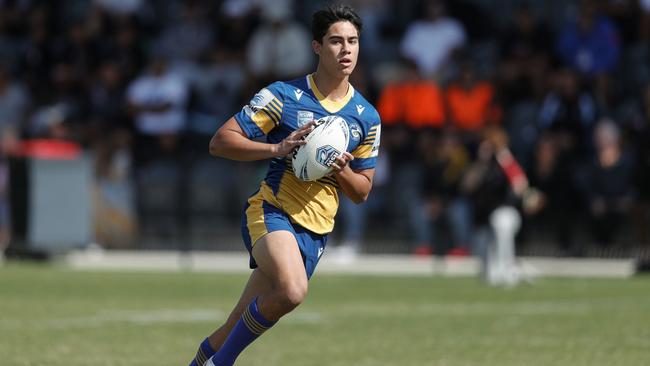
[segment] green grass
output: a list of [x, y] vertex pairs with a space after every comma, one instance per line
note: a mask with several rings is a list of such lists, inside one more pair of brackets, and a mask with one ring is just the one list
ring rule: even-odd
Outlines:
[[[577, 279], [547, 279], [511, 290], [489, 288], [472, 278], [376, 277], [316, 275], [312, 280], [308, 300], [255, 343], [240, 357], [238, 365], [263, 366], [381, 366], [385, 365], [406, 366], [520, 366], [524, 365], [611, 366], [648, 365], [650, 358], [650, 277], [638, 277], [627, 280]], [[0, 366], [41, 365], [54, 366], [187, 365], [199, 342], [216, 327], [235, 302], [246, 280], [245, 276], [208, 273], [130, 273], [70, 271], [60, 267], [10, 264], [0, 268]]]

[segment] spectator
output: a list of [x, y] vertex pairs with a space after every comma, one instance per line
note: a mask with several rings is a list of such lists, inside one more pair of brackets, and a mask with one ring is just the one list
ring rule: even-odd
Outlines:
[[130, 110], [135, 120], [135, 129], [138, 136], [136, 143], [138, 148], [137, 163], [145, 163], [156, 158], [172, 156], [180, 151], [181, 134], [186, 126], [186, 107], [188, 96], [188, 87], [186, 81], [174, 74], [168, 69], [166, 60], [157, 55], [149, 65], [149, 70], [133, 81], [128, 88], [127, 95]]
[[610, 19], [598, 13], [593, 0], [581, 0], [580, 5], [580, 12], [577, 20], [567, 23], [559, 34], [556, 45], [556, 50], [559, 57], [564, 63], [577, 71], [588, 79], [595, 79], [595, 88], [598, 101], [606, 106], [608, 102], [609, 85], [609, 74], [613, 72], [618, 62], [620, 51], [620, 42], [617, 29]]
[[[560, 147], [558, 139], [552, 133], [545, 133], [540, 138], [535, 149], [532, 166], [529, 172], [530, 183], [544, 193], [545, 199], [545, 205], [534, 215], [530, 216], [528, 222], [535, 233], [548, 233], [552, 235], [550, 240], [555, 241], [562, 254], [581, 256], [585, 247], [578, 246], [578, 242], [574, 241], [574, 232], [580, 212], [579, 207], [575, 202], [575, 197], [579, 196], [573, 178], [576, 167], [573, 161], [567, 156], [568, 152]], [[524, 230], [524, 233], [529, 233], [529, 230]]]
[[433, 81], [424, 79], [419, 73], [416, 64], [407, 62], [405, 80], [388, 84], [382, 91], [377, 104], [377, 108], [382, 118], [382, 123], [384, 131], [382, 135], [382, 143], [389, 155], [390, 160], [391, 178], [389, 190], [395, 190], [391, 197], [399, 197], [397, 202], [392, 205], [399, 212], [406, 211], [404, 216], [409, 218], [410, 232], [414, 233], [415, 237], [416, 248], [427, 247], [426, 228], [428, 224], [422, 215], [423, 205], [421, 198], [422, 160], [418, 158], [419, 154], [418, 147], [423, 145], [418, 141], [428, 133], [439, 130], [444, 126], [446, 120], [442, 90]]
[[360, 44], [361, 50], [364, 54], [364, 59], [375, 60], [380, 60], [384, 57], [388, 56], [385, 51], [385, 44], [382, 39], [383, 28], [389, 15], [389, 0], [353, 0], [348, 2], [359, 14], [363, 21], [363, 42]]
[[167, 60], [174, 62], [186, 62], [196, 60], [205, 55], [208, 51], [214, 40], [214, 36], [213, 31], [205, 17], [206, 11], [204, 4], [197, 1], [187, 1], [182, 4], [179, 18], [164, 29], [161, 36], [158, 41], [158, 45], [161, 51]]
[[[191, 167], [184, 149], [184, 135], [187, 124], [187, 105], [189, 93], [187, 81], [169, 70], [165, 59], [156, 53], [147, 70], [131, 83], [127, 91], [129, 109], [134, 118], [135, 132], [135, 152], [134, 157], [136, 188], [136, 196], [138, 200], [138, 209], [141, 215], [148, 215], [157, 232], [164, 236], [188, 235], [187, 199], [188, 186], [186, 178]], [[150, 193], [157, 190], [165, 192], [155, 200]], [[143, 224], [148, 221], [140, 220]]]
[[596, 103], [592, 95], [587, 91], [580, 90], [579, 80], [575, 72], [570, 69], [564, 68], [552, 74], [552, 88], [545, 97], [539, 110], [538, 125], [541, 132], [550, 132], [558, 142], [562, 153], [568, 153], [567, 157], [571, 159], [580, 159], [589, 152], [591, 144], [589, 138], [598, 113]]
[[27, 131], [28, 136], [73, 141], [84, 144], [87, 142], [88, 125], [86, 120], [87, 114], [87, 97], [81, 77], [74, 69], [74, 65], [67, 63], [59, 63], [52, 66], [50, 82], [51, 86], [46, 100], [36, 107]]
[[612, 72], [618, 60], [620, 49], [620, 43], [617, 30], [611, 20], [597, 13], [592, 0], [582, 0], [578, 19], [565, 24], [558, 37], [556, 47], [559, 56], [565, 63], [586, 76]]
[[219, 36], [219, 43], [243, 63], [245, 63], [247, 46], [252, 35], [259, 22], [259, 13], [258, 0], [226, 0], [222, 2], [220, 9], [220, 19], [217, 20], [216, 25], [217, 30], [216, 32]]
[[634, 216], [638, 239], [641, 243], [646, 244], [650, 243], [650, 144], [646, 143], [650, 140], [650, 84], [647, 84], [641, 94], [642, 96], [640, 106], [628, 125], [628, 134], [627, 138], [633, 149], [635, 159], [635, 185], [638, 195], [638, 199], [636, 203], [636, 212]]
[[0, 65], [0, 132], [1, 140], [5, 141], [2, 147], [6, 149], [7, 138], [13, 136], [17, 137], [23, 128], [30, 103], [30, 97], [25, 87], [21, 83], [12, 81], [8, 71], [3, 65]]
[[544, 24], [537, 20], [528, 5], [520, 5], [515, 11], [512, 24], [508, 28], [500, 37], [500, 54], [501, 60], [498, 74], [500, 93], [505, 103], [509, 105], [524, 100], [542, 98], [545, 86], [545, 76], [548, 70], [548, 66], [551, 46], [551, 37]]
[[134, 80], [145, 64], [146, 55], [142, 46], [143, 40], [133, 19], [131, 18], [120, 18], [115, 20], [115, 29], [107, 41], [100, 47], [102, 59], [109, 59], [115, 62], [127, 80]]
[[24, 77], [32, 98], [40, 102], [47, 99], [50, 89], [50, 71], [54, 61], [51, 48], [52, 37], [50, 16], [43, 5], [32, 10], [29, 15], [28, 30], [22, 48], [22, 55], [19, 70]]
[[[470, 162], [469, 153], [455, 133], [451, 132], [445, 132], [438, 141], [432, 140], [424, 140], [422, 148], [423, 152], [424, 168], [422, 188], [422, 198], [424, 202], [423, 213], [429, 223], [425, 228], [425, 244], [429, 247], [419, 247], [416, 252], [423, 253], [430, 252], [433, 247], [436, 253], [441, 255], [448, 251], [448, 254], [465, 255], [469, 254], [471, 249], [471, 233], [472, 229], [470, 207], [469, 202], [460, 192], [460, 182]], [[451, 233], [451, 245], [442, 245], [438, 235], [438, 229], [445, 218]]]
[[622, 148], [619, 128], [613, 121], [605, 119], [600, 121], [594, 130], [594, 141], [596, 149], [596, 157], [584, 165], [578, 177], [578, 185], [584, 196], [589, 216], [589, 226], [596, 242], [603, 246], [609, 245], [617, 239], [617, 235], [630, 211], [635, 197], [634, 187], [633, 160]]
[[473, 65], [469, 61], [461, 64], [459, 78], [448, 87], [446, 91], [446, 96], [451, 126], [461, 134], [462, 141], [474, 152], [482, 130], [489, 126], [493, 126], [501, 123], [501, 108], [496, 104], [495, 95], [495, 90], [491, 83], [477, 80]]
[[124, 128], [129, 128], [129, 116], [128, 118], [125, 97], [125, 82], [123, 72], [114, 61], [106, 60], [98, 69], [96, 79], [89, 88], [89, 96], [91, 125], [91, 140], [96, 141], [107, 134], [119, 127]]
[[401, 56], [415, 61], [422, 75], [426, 78], [437, 76], [445, 76], [444, 68], [450, 60], [455, 51], [462, 47], [466, 41], [466, 35], [463, 26], [456, 20], [447, 16], [444, 2], [440, 0], [425, 0], [424, 5], [423, 19], [416, 21], [410, 25], [401, 41]]
[[265, 1], [261, 10], [265, 22], [254, 32], [247, 46], [247, 64], [249, 69], [259, 85], [266, 85], [272, 80], [287, 80], [297, 77], [304, 76], [313, 65], [314, 60], [313, 53], [310, 47], [310, 36], [308, 31], [303, 25], [296, 22], [292, 19], [292, 0], [286, 0], [281, 1]]
[[445, 125], [446, 117], [443, 93], [438, 84], [421, 76], [415, 63], [408, 60], [404, 60], [406, 72], [404, 79], [387, 84], [383, 89], [377, 102], [384, 126], [388, 128], [404, 126], [408, 126], [415, 130], [426, 128], [440, 129]]

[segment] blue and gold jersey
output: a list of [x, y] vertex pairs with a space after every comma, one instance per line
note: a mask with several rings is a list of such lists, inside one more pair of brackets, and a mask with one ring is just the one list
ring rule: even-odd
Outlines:
[[[328, 101], [317, 88], [311, 75], [288, 82], [276, 82], [259, 91], [246, 106], [234, 117], [242, 129], [250, 139], [266, 138], [269, 143], [279, 143], [292, 132], [308, 122], [330, 115], [337, 115], [346, 120], [350, 129], [348, 151], [356, 158], [350, 162], [350, 167], [355, 170], [371, 169], [375, 167], [380, 141], [380, 117], [374, 107], [350, 86], [347, 94], [341, 102]], [[340, 186], [332, 175], [313, 182], [306, 182], [298, 179], [293, 173], [290, 157], [271, 158], [268, 171], [258, 194], [265, 201], [287, 213], [292, 221], [315, 233], [324, 234], [331, 232], [334, 226], [334, 219], [339, 204], [337, 191]]]

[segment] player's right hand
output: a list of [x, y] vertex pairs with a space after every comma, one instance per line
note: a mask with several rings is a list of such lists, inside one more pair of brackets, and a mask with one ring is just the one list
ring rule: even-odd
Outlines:
[[279, 143], [275, 145], [276, 149], [276, 156], [285, 156], [289, 154], [296, 148], [307, 143], [303, 138], [310, 133], [314, 128], [316, 121], [312, 121], [294, 131]]

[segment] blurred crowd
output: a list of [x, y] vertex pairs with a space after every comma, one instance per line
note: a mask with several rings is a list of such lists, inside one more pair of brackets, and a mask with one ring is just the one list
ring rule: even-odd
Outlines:
[[[504, 150], [513, 153], [530, 186], [540, 193], [538, 208], [524, 212], [524, 229], [520, 234], [520, 242], [542, 241], [565, 255], [584, 255], [586, 242], [601, 247], [649, 243], [650, 211], [650, 0], [519, 1], [515, 0], [349, 0], [364, 20], [360, 60], [351, 83], [375, 105], [382, 116], [382, 145], [373, 194], [366, 205], [355, 207], [343, 199], [337, 238], [344, 242], [358, 243], [378, 232], [397, 233], [414, 253], [470, 253], [473, 233], [484, 223], [487, 212], [506, 199], [521, 207], [521, 197], [512, 198], [512, 180], [507, 171], [491, 168], [491, 161]], [[63, 0], [59, 1], [1, 0], [0, 5], [0, 190], [4, 197], [0, 206], [0, 241], [8, 240], [10, 223], [7, 162], [22, 140], [51, 139], [77, 143], [94, 158], [95, 234], [99, 243], [111, 247], [138, 247], [146, 234], [185, 237], [237, 225], [244, 197], [253, 192], [265, 170], [265, 163], [241, 164], [208, 157], [208, 140], [218, 127], [241, 108], [258, 89], [271, 82], [303, 76], [315, 68], [309, 26], [312, 12], [324, 4], [319, 1], [265, 0]]]

